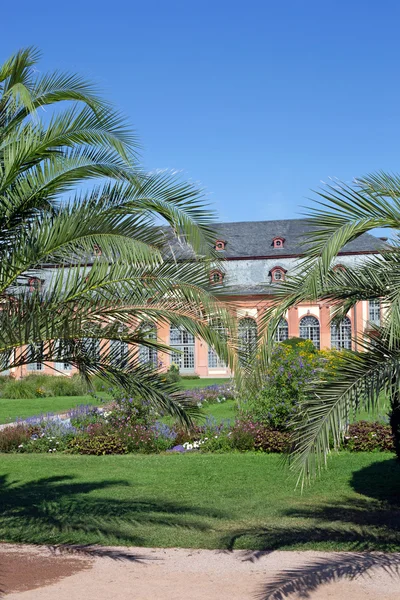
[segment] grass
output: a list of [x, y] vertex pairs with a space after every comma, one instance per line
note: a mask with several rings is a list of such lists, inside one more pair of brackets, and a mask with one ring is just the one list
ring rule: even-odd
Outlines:
[[230, 379], [224, 378], [223, 379], [219, 378], [206, 378], [202, 379], [186, 379], [188, 380], [182, 379], [180, 384], [183, 389], [190, 389], [207, 387], [213, 385], [221, 385], [230, 382]]
[[165, 547], [178, 547], [269, 550], [280, 549], [360, 550], [400, 551], [400, 467], [390, 454], [354, 454], [342, 453], [333, 457], [322, 477], [302, 494], [294, 489], [294, 481], [285, 470], [280, 456], [257, 453], [234, 454], [225, 455], [173, 454], [147, 456], [135, 455], [97, 457], [58, 455], [2, 455], [0, 539], [7, 542], [130, 545]]
[[[65, 412], [74, 407], [81, 404], [101, 405], [101, 401], [89, 395], [85, 396], [58, 396], [42, 398], [14, 399], [0, 398], [0, 424], [10, 423], [19, 419], [23, 419], [32, 416], [50, 412], [55, 413]], [[196, 380], [182, 380], [181, 384], [184, 389], [190, 389], [209, 386], [218, 383], [227, 383], [228, 379], [219, 380], [217, 379], [198, 379]], [[96, 396], [106, 396], [105, 392], [97, 392]], [[229, 417], [221, 416], [221, 419]]]
[[45, 413], [60, 413], [65, 412], [74, 407], [81, 404], [89, 404], [98, 405], [102, 403], [91, 396], [61, 396], [55, 397], [24, 399], [0, 399], [0, 424], [9, 423], [18, 419], [24, 419], [31, 416], [39, 415]]

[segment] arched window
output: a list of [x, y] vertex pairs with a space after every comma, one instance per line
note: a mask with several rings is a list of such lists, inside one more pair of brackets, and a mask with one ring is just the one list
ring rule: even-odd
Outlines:
[[380, 325], [381, 317], [381, 307], [380, 300], [378, 299], [372, 299], [370, 300], [369, 301], [369, 321], [376, 325]]
[[44, 365], [42, 361], [43, 359], [43, 341], [38, 343], [29, 345], [29, 351], [34, 358], [35, 358], [35, 362], [27, 364], [27, 371], [40, 371], [44, 369]]
[[345, 317], [339, 324], [331, 323], [331, 347], [338, 349], [346, 349], [351, 350], [351, 322], [349, 318]]
[[119, 368], [125, 368], [128, 363], [128, 358], [129, 348], [127, 342], [119, 339], [111, 339], [110, 342], [110, 362], [114, 367]]
[[288, 323], [285, 318], [281, 318], [278, 324], [275, 335], [275, 338], [277, 342], [281, 342], [287, 340], [289, 336], [289, 332]]
[[281, 267], [277, 266], [270, 270], [271, 279], [272, 283], [275, 282], [280, 282], [285, 280], [285, 278], [286, 270]]
[[238, 326], [239, 348], [243, 358], [251, 356], [255, 351], [257, 347], [257, 324], [255, 320], [249, 317], [245, 317], [240, 320]]
[[300, 338], [307, 339], [311, 340], [317, 349], [321, 348], [320, 347], [320, 325], [318, 320], [315, 316], [307, 315], [300, 320], [299, 329], [299, 334]]
[[181, 372], [193, 372], [195, 367], [195, 337], [182, 326], [171, 325], [170, 330], [170, 346], [180, 351], [171, 353], [171, 364], [176, 364], [179, 368]]
[[36, 277], [31, 277], [29, 280], [29, 288], [30, 292], [39, 292], [42, 290], [43, 284], [42, 280], [40, 278]]
[[[142, 364], [151, 364], [156, 367], [158, 358], [157, 353], [157, 349], [155, 348], [141, 345], [139, 349], [139, 359]], [[140, 327], [141, 332], [145, 334], [145, 337], [151, 340], [157, 340], [157, 330], [155, 324], [151, 322], [143, 322]]]
[[96, 338], [82, 338], [82, 349], [85, 354], [89, 355], [91, 360], [95, 362], [100, 361], [100, 340]]
[[212, 270], [210, 273], [210, 283], [213, 284], [222, 284], [223, 282], [224, 275], [221, 271], [217, 270]]
[[[227, 366], [224, 360], [222, 360], [211, 346], [208, 346], [208, 368], [226, 368]], [[222, 336], [226, 339], [226, 330], [219, 319], [213, 321], [210, 325], [214, 331], [216, 331]]]
[[62, 347], [63, 346], [60, 340], [56, 340], [55, 343], [55, 350], [57, 355], [56, 358], [58, 359], [54, 364], [54, 366], [57, 371], [69, 371], [72, 369], [72, 365], [69, 363], [62, 360], [63, 356]]
[[273, 240], [273, 247], [279, 249], [283, 248], [284, 246], [284, 238], [280, 237], [275, 237]]

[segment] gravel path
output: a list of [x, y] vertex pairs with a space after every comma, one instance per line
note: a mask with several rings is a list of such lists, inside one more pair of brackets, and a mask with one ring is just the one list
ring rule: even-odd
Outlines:
[[[0, 587], [8, 600], [183, 600], [277, 600], [306, 598], [310, 600], [400, 600], [400, 555], [308, 552], [283, 552], [263, 553], [236, 551], [232, 552], [182, 549], [108, 548], [85, 548], [81, 553], [60, 551], [43, 548], [5, 544], [0, 546]], [[359, 575], [369, 566], [368, 575]], [[357, 574], [357, 578], [349, 579], [349, 575]]]

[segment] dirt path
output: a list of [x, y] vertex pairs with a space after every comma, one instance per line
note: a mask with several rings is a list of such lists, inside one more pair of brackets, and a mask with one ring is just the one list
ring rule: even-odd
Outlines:
[[[24, 546], [2, 545], [0, 549], [0, 587], [7, 600], [155, 600], [276, 600], [306, 598], [313, 600], [400, 600], [400, 570], [396, 575], [395, 568], [400, 569], [400, 555], [300, 552], [249, 553], [238, 551], [231, 552], [181, 549], [153, 549], [137, 548], [87, 549], [84, 554], [55, 553], [49, 549]], [[342, 576], [362, 572], [367, 565], [379, 565], [379, 568], [370, 569], [369, 574], [351, 580]]]

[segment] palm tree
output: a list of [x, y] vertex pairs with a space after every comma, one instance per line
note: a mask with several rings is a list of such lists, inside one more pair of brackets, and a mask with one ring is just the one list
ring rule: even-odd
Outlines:
[[[294, 422], [293, 468], [299, 468], [303, 479], [314, 473], [325, 462], [331, 446], [339, 447], [351, 418], [360, 408], [372, 410], [377, 408], [384, 392], [390, 403], [390, 423], [395, 442], [396, 454], [400, 461], [400, 249], [397, 241], [400, 224], [400, 177], [379, 172], [356, 181], [353, 185], [338, 184], [329, 186], [319, 193], [319, 199], [308, 215], [311, 231], [306, 240], [304, 260], [297, 274], [282, 285], [275, 304], [265, 315], [262, 325], [262, 362], [266, 360], [280, 316], [291, 306], [305, 301], [327, 299], [333, 304], [332, 319], [338, 323], [359, 300], [378, 300], [384, 310], [384, 319], [380, 325], [370, 323], [368, 332], [357, 342], [361, 351], [345, 354], [334, 378], [312, 383], [307, 398]], [[380, 251], [351, 266], [336, 271], [333, 267], [334, 259], [345, 245], [363, 234], [376, 228], [387, 228], [395, 231], [394, 243], [380, 245]]]
[[[190, 420], [189, 407], [180, 395], [170, 396], [174, 390], [151, 366], [140, 363], [137, 344], [168, 351], [166, 347], [140, 326], [142, 322], [167, 322], [183, 326], [206, 341], [233, 367], [235, 360], [222, 335], [208, 324], [214, 319], [220, 319], [233, 334], [233, 323], [227, 310], [209, 288], [209, 265], [216, 260], [213, 250], [214, 237], [211, 225], [214, 215], [204, 203], [202, 191], [191, 184], [182, 182], [173, 174], [164, 172], [146, 173], [138, 161], [136, 140], [121, 116], [99, 96], [94, 86], [76, 75], [58, 73], [40, 75], [35, 68], [39, 53], [29, 47], [12, 56], [0, 69], [0, 366], [2, 370], [37, 361], [62, 361], [75, 365], [86, 376], [97, 374], [146, 398], [186, 421]], [[123, 361], [117, 344], [109, 344], [109, 340], [118, 340], [125, 348]], [[190, 248], [191, 260], [182, 260]]]

